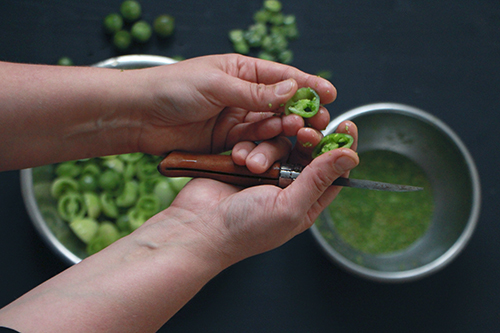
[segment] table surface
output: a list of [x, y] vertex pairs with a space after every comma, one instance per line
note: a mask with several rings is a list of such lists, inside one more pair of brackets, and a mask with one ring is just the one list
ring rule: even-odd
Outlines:
[[[446, 268], [422, 280], [401, 284], [383, 284], [358, 278], [330, 263], [316, 246], [310, 232], [305, 232], [278, 249], [246, 260], [231, 267], [215, 278], [160, 330], [167, 332], [261, 332], [265, 331], [308, 332], [422, 331], [472, 332], [497, 330], [500, 325], [500, 281], [498, 207], [500, 188], [498, 130], [500, 126], [500, 3], [496, 0], [428, 0], [322, 1], [284, 1], [283, 12], [296, 15], [301, 37], [290, 45], [295, 54], [293, 65], [313, 74], [326, 69], [332, 72], [332, 81], [338, 89], [338, 100], [328, 107], [333, 116], [358, 106], [378, 102], [396, 102], [418, 107], [438, 117], [452, 128], [464, 141], [476, 162], [482, 182], [482, 212], [476, 231], [464, 251]], [[101, 21], [106, 14], [117, 10], [121, 0], [0, 0], [0, 61], [54, 64], [63, 55], [71, 57], [77, 65], [88, 65], [118, 55], [102, 31]], [[0, 249], [0, 308], [67, 267], [41, 240], [32, 225], [23, 204], [17, 170], [0, 173], [0, 212], [1, 216]], [[132, 49], [129, 53], [139, 53], [191, 57], [233, 51], [226, 35], [230, 29], [247, 27], [252, 22], [252, 15], [261, 5], [260, 1], [231, 1], [143, 0], [144, 17], [151, 21], [158, 13], [169, 13], [176, 17], [176, 36], [163, 43], [155, 39], [146, 45]]]

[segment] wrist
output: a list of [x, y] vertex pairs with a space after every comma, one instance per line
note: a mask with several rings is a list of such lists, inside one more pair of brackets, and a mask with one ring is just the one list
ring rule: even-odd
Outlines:
[[170, 260], [174, 258], [180, 262], [187, 265], [183, 268], [195, 270], [210, 279], [235, 262], [225, 254], [222, 235], [209, 235], [205, 229], [213, 229], [208, 227], [204, 221], [198, 221], [199, 216], [192, 216], [184, 211], [179, 212], [179, 208], [171, 207], [153, 217], [131, 235], [136, 249], [131, 255], [136, 256], [150, 255], [150, 253], [154, 252], [158, 253], [160, 257]]

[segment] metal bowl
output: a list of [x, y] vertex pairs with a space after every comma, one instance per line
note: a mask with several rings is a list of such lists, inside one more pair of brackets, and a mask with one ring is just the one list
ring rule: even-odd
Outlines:
[[[432, 115], [414, 107], [392, 103], [380, 103], [359, 107], [343, 114], [331, 121], [324, 134], [332, 133], [343, 120], [351, 120], [359, 127], [359, 152], [382, 149], [395, 152], [407, 157], [416, 162], [426, 174], [432, 186], [434, 205], [434, 210], [431, 223], [426, 233], [407, 249], [395, 253], [376, 255], [364, 253], [352, 247], [333, 232], [333, 239], [327, 241], [315, 224], [311, 229], [313, 236], [328, 258], [350, 272], [368, 279], [387, 282], [400, 282], [418, 279], [438, 271], [447, 265], [463, 250], [473, 233], [477, 223], [480, 211], [480, 181], [474, 162], [466, 147], [457, 135], [444, 123]], [[329, 216], [326, 209], [320, 217], [324, 223]], [[335, 230], [335, 222], [330, 220], [331, 227]]]
[[[37, 181], [37, 177], [46, 177], [43, 172], [34, 172], [34, 169], [23, 169], [20, 176], [22, 194], [28, 213], [36, 229], [43, 239], [53, 251], [69, 265], [75, 264], [79, 262], [87, 256], [83, 243], [79, 241], [69, 228], [68, 224], [60, 219], [51, 207], [55, 205], [44, 194], [43, 189], [35, 189], [33, 183]], [[135, 69], [172, 64], [177, 61], [167, 57], [151, 55], [126, 55], [106, 60], [93, 65], [95, 67], [113, 68], [122, 69]]]

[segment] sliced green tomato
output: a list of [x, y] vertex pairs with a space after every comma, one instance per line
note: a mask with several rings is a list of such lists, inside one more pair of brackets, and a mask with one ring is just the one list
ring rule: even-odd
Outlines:
[[55, 171], [56, 174], [61, 177], [69, 177], [73, 178], [78, 176], [81, 172], [82, 167], [75, 162], [77, 161], [70, 161], [68, 162], [64, 162], [57, 165]]
[[309, 87], [305, 87], [297, 90], [293, 97], [285, 104], [285, 114], [296, 114], [304, 118], [308, 118], [312, 117], [318, 113], [320, 106], [320, 98], [316, 91]]
[[95, 219], [91, 218], [82, 218], [80, 219], [76, 219], [70, 222], [70, 227], [72, 231], [76, 234], [76, 236], [86, 244], [88, 244], [91, 240], [96, 235], [99, 228], [99, 224]]
[[138, 195], [139, 189], [139, 185], [137, 181], [131, 180], [124, 184], [124, 188], [122, 193], [116, 198], [116, 205], [119, 207], [130, 207], [136, 202]]
[[324, 137], [316, 147], [313, 151], [312, 156], [314, 159], [322, 154], [334, 149], [341, 148], [350, 148], [354, 141], [353, 137], [347, 134], [341, 133], [333, 133]]
[[141, 181], [147, 179], [153, 178], [158, 176], [159, 174], [158, 170], [157, 169], [157, 163], [147, 159], [141, 159], [137, 164], [137, 176]]
[[86, 207], [82, 196], [78, 193], [73, 192], [71, 193], [67, 193], [61, 196], [58, 201], [58, 212], [63, 220], [70, 222], [75, 219], [82, 218], [86, 215]]
[[117, 188], [118, 188], [119, 184], [122, 180], [119, 174], [116, 172], [110, 169], [108, 169], [101, 173], [98, 180], [99, 187], [103, 190], [107, 191], [111, 191]]
[[98, 196], [98, 195], [93, 192], [86, 192], [84, 193], [83, 194], [83, 199], [86, 206], [87, 212], [87, 216], [93, 218], [98, 218], [101, 213], [101, 202]]
[[136, 208], [132, 208], [127, 213], [128, 217], [130, 230], [133, 231], [137, 229], [145, 223], [148, 218], [143, 212]]
[[176, 177], [172, 178], [168, 178], [169, 182], [169, 183], [172, 188], [176, 193], [180, 192], [181, 189], [193, 178], [185, 177]]
[[155, 184], [154, 188], [153, 193], [159, 200], [160, 206], [160, 210], [162, 210], [168, 208], [176, 197], [177, 192], [173, 190], [173, 189], [169, 183], [168, 179], [164, 178], [163, 179]]
[[117, 157], [126, 162], [136, 162], [140, 160], [144, 155], [144, 153], [138, 152], [134, 153], [131, 153], [119, 155], [119, 156]]
[[160, 203], [159, 198], [153, 195], [143, 195], [141, 196], [140, 196], [137, 202], [136, 207], [142, 214], [148, 218], [152, 217], [154, 215], [160, 211]]
[[109, 193], [105, 192], [100, 194], [100, 200], [102, 211], [104, 215], [110, 218], [117, 218], [119, 214], [119, 211], [117, 206], [113, 199], [112, 195]]
[[82, 191], [93, 191], [97, 188], [98, 184], [98, 181], [96, 176], [92, 174], [88, 173], [84, 173], [86, 174], [82, 174], [78, 180], [79, 186]]
[[113, 158], [108, 158], [103, 160], [102, 165], [109, 169], [114, 171], [120, 174], [124, 172], [125, 165], [122, 159], [121, 159], [117, 157]]
[[96, 234], [89, 242], [87, 246], [87, 254], [91, 255], [100, 251], [106, 247], [110, 245], [121, 237], [121, 234], [117, 227], [111, 222], [105, 221], [100, 224]]

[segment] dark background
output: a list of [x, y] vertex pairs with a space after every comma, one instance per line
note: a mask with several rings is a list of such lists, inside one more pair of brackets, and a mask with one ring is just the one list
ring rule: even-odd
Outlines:
[[[338, 89], [338, 100], [328, 108], [335, 115], [361, 105], [376, 102], [394, 102], [412, 105], [434, 114], [450, 126], [465, 142], [477, 164], [482, 182], [482, 212], [475, 234], [461, 255], [442, 271], [418, 281], [404, 284], [385, 284], [367, 281], [345, 272], [328, 261], [316, 246], [308, 231], [278, 249], [246, 260], [228, 269], [215, 278], [161, 330], [167, 332], [345, 332], [399, 331], [412, 332], [491, 332], [500, 329], [500, 280], [498, 206], [500, 189], [498, 132], [500, 123], [500, 3], [496, 0], [380, 0], [376, 1], [342, 0], [284, 1], [283, 12], [296, 15], [301, 37], [290, 46], [295, 53], [294, 65], [313, 74], [325, 69], [332, 72], [332, 81]], [[118, 9], [121, 0], [0, 0], [0, 61], [54, 64], [63, 55], [70, 56], [77, 65], [88, 65], [118, 55], [102, 31], [101, 22], [105, 15]], [[0, 173], [0, 308], [67, 267], [49, 250], [36, 233], [25, 210], [20, 191], [18, 170]], [[190, 57], [232, 51], [226, 32], [234, 28], [245, 28], [252, 22], [252, 15], [261, 5], [261, 1], [238, 1], [142, 0], [144, 16], [149, 22], [159, 13], [169, 13], [176, 17], [176, 35], [165, 44], [154, 39], [145, 46], [135, 48], [128, 52]]]

